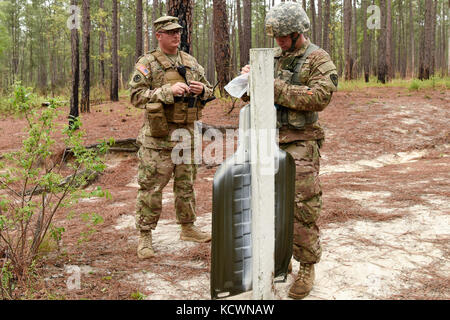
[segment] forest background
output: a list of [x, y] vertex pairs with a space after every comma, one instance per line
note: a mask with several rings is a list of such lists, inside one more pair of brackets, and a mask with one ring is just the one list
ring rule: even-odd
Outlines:
[[[112, 0], [2, 0], [0, 6], [0, 94], [7, 94], [13, 84], [18, 81], [44, 95], [72, 96], [71, 109], [78, 107], [78, 95], [81, 94], [80, 109], [89, 112], [90, 101], [118, 100], [120, 90], [126, 88], [137, 58], [155, 47], [156, 42], [152, 32], [152, 21], [165, 14], [177, 15], [186, 27], [182, 36], [182, 49], [194, 55], [205, 68], [208, 80], [221, 88], [238, 73], [240, 68], [249, 62], [249, 48], [274, 47], [274, 41], [265, 35], [264, 28], [265, 14], [280, 0], [212, 0], [191, 1], [187, 0]], [[396, 78], [411, 79], [445, 78], [449, 73], [449, 0], [324, 0], [308, 1], [302, 0], [302, 4], [311, 20], [311, 29], [308, 34], [312, 41], [329, 52], [338, 69], [341, 80], [362, 79], [366, 82], [386, 83]]]

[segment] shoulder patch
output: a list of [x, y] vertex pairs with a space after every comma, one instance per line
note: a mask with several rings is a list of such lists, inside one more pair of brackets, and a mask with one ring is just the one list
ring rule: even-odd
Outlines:
[[136, 70], [138, 70], [140, 72], [146, 77], [150, 74], [150, 72], [146, 66], [142, 64], [137, 64], [136, 66]]
[[333, 73], [333, 74], [330, 75], [330, 78], [333, 84], [337, 87], [338, 85], [338, 75]]

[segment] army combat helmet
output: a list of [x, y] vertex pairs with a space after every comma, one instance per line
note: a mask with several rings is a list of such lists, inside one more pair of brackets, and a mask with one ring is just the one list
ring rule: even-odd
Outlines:
[[306, 13], [300, 4], [296, 2], [283, 2], [270, 9], [265, 20], [265, 28], [267, 36], [276, 37], [281, 37], [289, 35], [295, 32], [299, 33], [303, 33], [309, 30], [310, 26], [310, 21]]

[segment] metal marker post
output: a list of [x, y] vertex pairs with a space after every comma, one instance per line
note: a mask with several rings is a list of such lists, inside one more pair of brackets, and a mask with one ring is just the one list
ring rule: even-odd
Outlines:
[[252, 131], [251, 140], [251, 191], [252, 233], [253, 289], [253, 300], [274, 299], [274, 290], [273, 286], [274, 272], [275, 226], [275, 184], [274, 175], [275, 167], [274, 132], [276, 125], [276, 114], [274, 106], [274, 92], [273, 49], [250, 49], [250, 90], [251, 104], [250, 108], [251, 114], [250, 118]]

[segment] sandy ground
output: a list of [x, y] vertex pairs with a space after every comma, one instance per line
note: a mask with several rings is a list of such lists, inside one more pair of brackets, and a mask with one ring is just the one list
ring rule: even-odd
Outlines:
[[[450, 114], [450, 92], [443, 90], [410, 92], [405, 89], [390, 88], [350, 92], [338, 92], [330, 105], [320, 116], [327, 138], [321, 152], [321, 177], [324, 206], [319, 222], [323, 252], [321, 262], [316, 265], [316, 285], [307, 299], [450, 299], [450, 262], [449, 258], [450, 222], [450, 156], [448, 121]], [[145, 261], [137, 260], [136, 253], [138, 234], [134, 226], [137, 162], [135, 154], [112, 153], [105, 158], [108, 168], [90, 189], [99, 186], [109, 189], [113, 197], [109, 200], [93, 198], [82, 201], [74, 210], [78, 213], [96, 211], [106, 220], [87, 241], [79, 242], [80, 233], [84, 230], [80, 219], [66, 220], [67, 211], [57, 215], [57, 225], [66, 227], [60, 252], [51, 252], [40, 265], [42, 280], [34, 297], [40, 299], [132, 299], [138, 291], [146, 299], [210, 299], [210, 245], [179, 241], [179, 226], [175, 223], [173, 185], [171, 180], [164, 190], [163, 213], [153, 237], [156, 258]], [[90, 115], [82, 115], [90, 144], [102, 137], [128, 138], [135, 137], [142, 121], [140, 111], [132, 109], [125, 100], [118, 103], [95, 106]], [[196, 183], [198, 225], [205, 231], [211, 231], [211, 185], [216, 167], [200, 165]], [[205, 110], [204, 122], [213, 125], [237, 125], [240, 104], [227, 116], [230, 105], [214, 101]], [[0, 120], [0, 153], [14, 149], [23, 134], [16, 130], [24, 121], [16, 118]], [[276, 299], [287, 299], [287, 291], [295, 276], [289, 275], [286, 283], [276, 283], [275, 290]], [[230, 298], [250, 299], [251, 292]], [[298, 263], [294, 261], [294, 272], [298, 271]]]

